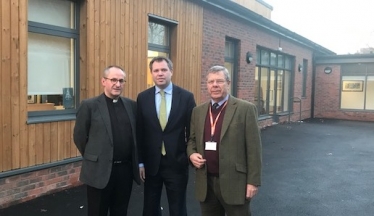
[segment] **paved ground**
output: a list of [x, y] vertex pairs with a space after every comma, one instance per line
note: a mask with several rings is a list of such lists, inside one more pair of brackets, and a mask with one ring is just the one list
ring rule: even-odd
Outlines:
[[[330, 120], [314, 120], [304, 122], [300, 124], [296, 123], [272, 126], [262, 131], [263, 143], [263, 185], [251, 205], [253, 216], [370, 216], [374, 214], [374, 123]], [[0, 216], [84, 216], [86, 212], [85, 187], [79, 187], [46, 196], [21, 204], [0, 210]], [[129, 209], [128, 216], [140, 216], [142, 209], [142, 186], [135, 186]], [[194, 190], [193, 171], [192, 168], [188, 188], [188, 212], [190, 216], [200, 216], [199, 207], [193, 196]], [[164, 195], [163, 200], [164, 211], [163, 216], [168, 215], [167, 206]]]

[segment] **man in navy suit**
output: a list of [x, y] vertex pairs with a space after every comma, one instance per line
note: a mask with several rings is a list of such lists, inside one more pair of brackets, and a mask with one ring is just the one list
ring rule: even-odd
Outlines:
[[151, 60], [149, 66], [155, 86], [139, 93], [137, 100], [137, 133], [139, 149], [140, 174], [141, 178], [144, 182], [144, 199], [143, 216], [161, 216], [160, 203], [161, 194], [163, 185], [165, 185], [169, 206], [169, 210], [170, 216], [186, 216], [186, 191], [188, 179], [188, 159], [186, 153], [187, 138], [189, 137], [190, 121], [192, 110], [196, 105], [193, 94], [182, 88], [172, 84], [171, 79], [173, 72], [173, 65], [170, 59], [163, 57], [156, 57]]

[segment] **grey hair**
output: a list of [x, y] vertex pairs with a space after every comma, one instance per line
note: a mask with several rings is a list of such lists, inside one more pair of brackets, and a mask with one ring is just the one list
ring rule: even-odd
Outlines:
[[214, 73], [214, 74], [219, 72], [223, 72], [224, 76], [226, 81], [230, 82], [231, 81], [230, 74], [227, 69], [226, 67], [217, 65], [212, 67], [208, 70], [207, 75], [207, 76], [212, 73]]

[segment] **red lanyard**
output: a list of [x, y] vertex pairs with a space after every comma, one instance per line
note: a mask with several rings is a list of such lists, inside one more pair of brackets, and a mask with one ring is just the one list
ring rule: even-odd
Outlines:
[[209, 109], [210, 118], [211, 132], [211, 138], [212, 140], [215, 132], [216, 126], [216, 125], [222, 111], [225, 107], [228, 104], [225, 102], [222, 108], [218, 114], [214, 121], [213, 122], [212, 107]]

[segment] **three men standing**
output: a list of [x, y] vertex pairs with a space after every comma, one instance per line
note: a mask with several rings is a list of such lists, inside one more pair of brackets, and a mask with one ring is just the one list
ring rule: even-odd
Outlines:
[[196, 169], [196, 197], [200, 202], [202, 216], [250, 216], [249, 202], [257, 193], [258, 188], [261, 184], [261, 137], [257, 122], [257, 112], [255, 104], [229, 96], [230, 77], [226, 68], [217, 65], [209, 69], [207, 76], [207, 87], [211, 100], [197, 107], [192, 93], [172, 83], [173, 65], [169, 58], [155, 57], [149, 65], [155, 86], [138, 94], [137, 103], [121, 96], [126, 77], [125, 71], [115, 65], [105, 69], [101, 81], [105, 91], [102, 95], [82, 101], [77, 113], [76, 124], [74, 130], [74, 141], [83, 158], [80, 180], [87, 185], [88, 216], [107, 216], [108, 210], [111, 216], [126, 215], [132, 187], [133, 179], [139, 184], [141, 179], [144, 183], [144, 197], [143, 216], [161, 216], [160, 202], [163, 185], [165, 185], [169, 206], [170, 216], [187, 216], [186, 191], [188, 179], [188, 165], [190, 160]]

